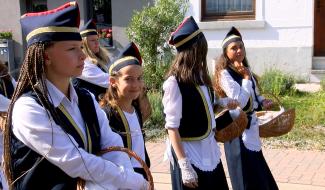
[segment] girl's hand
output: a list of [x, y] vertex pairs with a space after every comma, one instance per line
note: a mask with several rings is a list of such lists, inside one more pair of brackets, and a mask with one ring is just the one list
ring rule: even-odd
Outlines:
[[235, 109], [239, 106], [239, 102], [237, 100], [231, 99], [230, 99], [227, 104], [227, 108], [231, 110]]
[[273, 101], [269, 99], [264, 99], [262, 102], [262, 104], [263, 108], [267, 110], [271, 108], [272, 108], [273, 104]]
[[237, 70], [241, 75], [244, 79], [250, 79], [250, 73], [248, 69], [248, 68], [245, 67], [241, 61], [240, 63], [236, 61], [235, 60], [234, 65]]
[[183, 184], [188, 187], [190, 188], [194, 188], [198, 187], [198, 178], [197, 174], [193, 168], [189, 160], [185, 157], [185, 158], [178, 160], [178, 163], [181, 170]]

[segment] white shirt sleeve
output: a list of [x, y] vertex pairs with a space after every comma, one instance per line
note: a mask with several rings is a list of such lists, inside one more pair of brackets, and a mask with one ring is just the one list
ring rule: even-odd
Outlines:
[[81, 76], [77, 77], [79, 78], [96, 85], [106, 88], [108, 88], [109, 84], [109, 74], [104, 72], [96, 65], [92, 63], [90, 59], [87, 59], [83, 62], [85, 63], [84, 68], [82, 72]]
[[166, 122], [165, 127], [166, 129], [171, 128], [178, 128], [180, 124], [180, 120], [182, 116], [182, 98], [180, 90], [178, 86], [178, 84], [174, 76], [171, 76], [164, 82], [163, 87], [164, 94], [162, 99], [163, 107], [164, 107], [165, 119]]
[[8, 110], [8, 108], [10, 104], [10, 99], [9, 99], [3, 95], [1, 93], [0, 96], [0, 111], [3, 112], [7, 112]]
[[[109, 153], [103, 155], [104, 159], [96, 155], [90, 154], [83, 149], [78, 147], [77, 143], [72, 136], [68, 135], [53, 121], [52, 117], [48, 117], [45, 109], [41, 106], [31, 97], [20, 97], [15, 103], [12, 116], [13, 131], [14, 135], [26, 145], [41, 155], [45, 156], [47, 160], [61, 169], [67, 174], [72, 177], [79, 177], [88, 181], [99, 184], [104, 187], [117, 186], [115, 187], [122, 188], [139, 189], [142, 187], [144, 180], [140, 174], [137, 174], [128, 168], [130, 164], [126, 164], [129, 159], [127, 156], [122, 154], [118, 155], [117, 153], [109, 155]], [[116, 134], [110, 131], [107, 119], [104, 119], [104, 113], [95, 105], [99, 120], [101, 135], [101, 146], [105, 147], [113, 145], [121, 145], [122, 141]], [[124, 163], [126, 167], [122, 165], [116, 165], [122, 163]], [[119, 162], [115, 161], [119, 158]]]
[[244, 79], [242, 81], [242, 86], [239, 85], [231, 76], [227, 70], [223, 70], [222, 72], [221, 70], [221, 87], [224, 91], [225, 92], [227, 97], [237, 100], [240, 104], [240, 107], [243, 108], [245, 107], [249, 99], [250, 95], [250, 89], [252, 89], [252, 83], [250, 80]]
[[11, 77], [11, 81], [14, 87], [15, 89], [17, 85], [17, 83], [13, 77]]
[[[7, 112], [9, 107], [10, 103], [11, 100], [6, 97], [5, 96], [0, 94], [0, 111], [3, 112]], [[11, 81], [14, 87], [15, 88], [17, 84], [18, 83], [14, 80], [15, 79], [11, 77]]]

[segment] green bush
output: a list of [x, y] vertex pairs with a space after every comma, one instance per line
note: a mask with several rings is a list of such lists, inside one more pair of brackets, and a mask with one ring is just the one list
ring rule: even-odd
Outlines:
[[183, 19], [188, 7], [188, 0], [155, 0], [154, 5], [149, 5], [145, 7], [140, 11], [135, 13], [126, 29], [127, 34], [130, 41], [134, 41], [139, 47], [142, 57], [143, 57], [145, 70], [144, 75], [144, 79], [149, 89], [157, 90], [160, 89], [165, 73], [168, 68], [170, 63], [173, 58], [172, 49], [167, 44], [170, 34], [178, 25]]
[[12, 32], [10, 31], [0, 31], [0, 39], [12, 39]]
[[323, 78], [320, 82], [321, 87], [324, 92], [325, 90], [325, 78]]
[[295, 80], [293, 76], [286, 74], [285, 74], [278, 70], [269, 70], [264, 73], [259, 82], [262, 92], [272, 93], [272, 94], [276, 96], [289, 94], [293, 92], [294, 92], [294, 88]]
[[148, 121], [146, 122], [144, 126], [146, 130], [146, 134], [148, 139], [157, 138], [161, 137], [164, 133], [164, 118], [162, 100], [162, 92], [156, 91], [149, 91], [148, 93], [148, 97], [151, 104], [152, 110], [152, 114]]

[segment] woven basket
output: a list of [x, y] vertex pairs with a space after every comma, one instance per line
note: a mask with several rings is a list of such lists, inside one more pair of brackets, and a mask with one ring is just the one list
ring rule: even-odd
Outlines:
[[[266, 123], [259, 126], [259, 133], [260, 137], [265, 137], [263, 138], [270, 137], [275, 137], [283, 135], [289, 132], [290, 132], [294, 125], [295, 115], [295, 109], [290, 109], [285, 111], [279, 115], [275, 117]], [[269, 111], [262, 111], [256, 113], [258, 118], [259, 117], [262, 116], [268, 112]]]
[[[142, 166], [146, 173], [149, 184], [149, 190], [154, 190], [154, 185], [153, 178], [149, 169], [145, 162], [133, 151], [129, 149], [123, 147], [113, 146], [108, 148], [107, 148], [100, 151], [98, 155], [102, 155], [109, 152], [115, 151], [119, 151], [127, 153], [129, 156], [135, 158]], [[77, 186], [77, 190], [84, 190], [85, 188], [85, 182], [83, 179], [79, 179]]]
[[[260, 137], [265, 137], [263, 138], [270, 137], [275, 137], [283, 135], [287, 133], [292, 129], [294, 125], [295, 115], [295, 109], [288, 109], [273, 118], [269, 121], [259, 126], [259, 133]], [[260, 117], [268, 113], [268, 112], [272, 112], [276, 113], [278, 111], [258, 111], [260, 112], [256, 112], [257, 117]], [[282, 104], [279, 99], [275, 96], [271, 94], [277, 102], [280, 108], [280, 110], [283, 109]]]
[[0, 112], [0, 130], [3, 131], [4, 131], [6, 120], [7, 116], [7, 112]]
[[[219, 142], [225, 142], [233, 139], [240, 136], [246, 128], [248, 122], [247, 115], [241, 109], [238, 117], [230, 124], [224, 128], [220, 130], [216, 130], [215, 135], [215, 139]], [[229, 110], [223, 110], [223, 111], [219, 113], [216, 117], [221, 117], [224, 113], [228, 111]], [[215, 124], [218, 125], [218, 123]]]

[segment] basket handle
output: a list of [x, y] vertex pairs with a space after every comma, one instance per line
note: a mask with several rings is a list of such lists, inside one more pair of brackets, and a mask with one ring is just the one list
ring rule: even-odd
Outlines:
[[115, 151], [119, 151], [127, 153], [129, 156], [134, 158], [140, 163], [144, 170], [147, 176], [147, 177], [149, 184], [149, 190], [154, 190], [154, 185], [153, 178], [149, 169], [149, 168], [143, 160], [133, 151], [127, 148], [123, 147], [116, 146], [112, 146], [104, 149], [99, 152], [99, 155], [102, 155], [109, 152]]
[[[123, 147], [117, 146], [111, 146], [113, 147], [109, 147], [102, 150], [98, 153], [99, 156], [109, 152], [116, 151], [124, 152], [128, 154], [130, 157], [134, 157], [141, 165], [145, 171], [149, 184], [149, 190], [154, 190], [154, 185], [153, 178], [149, 169], [149, 168], [143, 160], [133, 151], [129, 149]], [[77, 187], [77, 190], [84, 190], [85, 182], [84, 180], [80, 179], [79, 179]]]
[[276, 100], [276, 103], [278, 103], [281, 111], [282, 108], [283, 110], [283, 104], [282, 103], [278, 97], [275, 97], [277, 96], [272, 93], [268, 92], [264, 92], [261, 94], [265, 95], [263, 94], [267, 95], [272, 96], [272, 98]]

